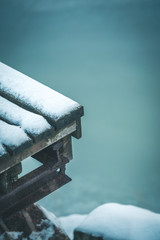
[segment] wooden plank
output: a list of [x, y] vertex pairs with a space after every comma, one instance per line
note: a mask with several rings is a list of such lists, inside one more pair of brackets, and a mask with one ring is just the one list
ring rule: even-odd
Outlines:
[[56, 190], [65, 184], [71, 181], [71, 180], [68, 176], [63, 173], [55, 173], [55, 170], [50, 170], [45, 168], [45, 174], [42, 172], [41, 176], [39, 176], [37, 181], [36, 177], [31, 181], [26, 181], [14, 190], [0, 198], [0, 217], [5, 218], [10, 215], [39, 200], [47, 195], [52, 192]]
[[24, 217], [31, 232], [36, 232], [36, 228], [32, 220], [32, 219], [26, 209], [22, 209], [22, 211], [21, 211]]
[[[27, 186], [32, 186], [30, 185], [36, 182], [37, 185], [35, 186], [34, 184], [34, 188], [39, 187], [39, 183], [41, 186], [42, 182], [47, 181], [47, 175], [48, 177], [48, 181], [50, 176], [51, 178], [53, 174], [57, 174], [57, 169], [62, 168], [63, 170], [63, 166], [67, 164], [69, 161], [69, 160], [65, 158], [61, 158], [60, 160], [51, 166], [47, 167], [44, 165], [41, 166], [30, 172], [19, 179], [13, 184], [13, 189], [16, 189], [24, 185]], [[42, 179], [41, 180], [41, 181], [38, 180]], [[30, 190], [29, 188], [28, 191]], [[46, 176], [46, 180], [45, 178]], [[44, 181], [42, 180], [44, 179]]]
[[7, 161], [8, 160], [10, 156], [8, 152], [7, 152], [4, 147], [0, 142], [0, 162], [2, 160], [3, 161]]
[[74, 137], [78, 139], [80, 139], [82, 136], [81, 121], [81, 118], [80, 118], [76, 120], [76, 124], [77, 126], [76, 131], [71, 135]]
[[54, 164], [63, 157], [69, 159], [67, 160], [71, 160], [73, 158], [72, 154], [72, 150], [71, 135], [67, 135], [67, 136], [58, 141], [58, 142], [51, 145], [40, 151], [32, 156], [34, 158], [39, 161], [45, 165], [47, 164], [49, 167], [50, 163], [52, 165]]
[[49, 166], [51, 167], [59, 161], [61, 160], [60, 152], [59, 152], [62, 147], [63, 143], [62, 144], [62, 140], [61, 140], [56, 143], [49, 146], [44, 149], [33, 155], [32, 154], [32, 158], [33, 158], [41, 162], [45, 166], [49, 167]]
[[57, 130], [62, 128], [74, 121], [80, 118], [84, 114], [83, 110], [83, 106], [80, 105], [74, 101], [51, 89], [40, 83], [17, 71], [2, 63], [0, 63], [0, 94], [7, 99], [14, 103], [15, 103], [23, 108], [28, 110], [39, 114], [43, 116], [48, 120], [50, 124], [54, 126]]
[[73, 159], [72, 148], [72, 142], [71, 135], [68, 135], [62, 139], [63, 143], [62, 149], [60, 150], [60, 154], [61, 154], [68, 159], [71, 160]]
[[53, 128], [49, 131], [48, 136], [46, 136], [43, 138], [38, 142], [34, 143], [30, 146], [26, 148], [22, 151], [18, 151], [18, 153], [14, 155], [9, 157], [6, 162], [6, 159], [4, 158], [0, 159], [0, 173], [1, 173], [13, 166], [20, 162], [24, 159], [28, 157], [33, 155], [41, 150], [54, 143], [68, 135], [72, 133], [76, 130], [76, 122], [73, 122], [66, 127], [58, 131], [54, 131], [56, 130]]
[[1, 174], [0, 175], [0, 195], [6, 194], [7, 192], [11, 191], [13, 182], [17, 180], [18, 179], [18, 175], [22, 172], [22, 166], [20, 162], [19, 164], [18, 164], [6, 171]]

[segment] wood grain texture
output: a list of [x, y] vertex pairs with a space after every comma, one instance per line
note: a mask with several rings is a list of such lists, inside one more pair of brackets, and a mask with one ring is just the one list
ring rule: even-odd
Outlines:
[[38, 142], [33, 143], [30, 145], [20, 146], [19, 151], [15, 152], [15, 155], [13, 151], [13, 155], [9, 155], [9, 154], [0, 158], [0, 173], [4, 172], [6, 170], [22, 161], [24, 159], [28, 157], [33, 155], [38, 152], [50, 145], [54, 143], [68, 135], [69, 135], [75, 131], [76, 129], [76, 125], [75, 121], [64, 128], [58, 131], [54, 131], [56, 130], [53, 128], [49, 130], [45, 137], [41, 138]]

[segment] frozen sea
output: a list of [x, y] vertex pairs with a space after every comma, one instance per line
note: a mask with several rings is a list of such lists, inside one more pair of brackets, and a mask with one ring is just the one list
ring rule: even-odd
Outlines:
[[[29, 0], [25, 1], [15, 0], [0, 0], [0, 60], [5, 63], [82, 104], [85, 108], [85, 116], [82, 121], [83, 137], [79, 140], [73, 139], [73, 161], [68, 164], [67, 173], [73, 180], [72, 182], [41, 200], [40, 204], [58, 216], [76, 213], [86, 214], [102, 203], [115, 202], [139, 206], [160, 213], [160, 106], [160, 8], [160, 2], [156, 0], [111, 0]], [[37, 162], [27, 158], [23, 164], [25, 171], [37, 166]]]

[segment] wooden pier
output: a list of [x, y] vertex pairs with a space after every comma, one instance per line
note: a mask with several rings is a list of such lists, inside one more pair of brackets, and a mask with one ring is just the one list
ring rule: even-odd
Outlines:
[[[79, 138], [81, 137], [81, 118], [83, 115], [83, 107], [74, 101], [36, 81], [0, 62], [0, 217], [4, 218], [22, 209], [39, 200], [67, 183], [71, 180], [65, 173], [66, 164], [72, 159], [72, 145], [71, 141], [72, 136]], [[18, 176], [22, 170], [21, 162], [25, 159], [30, 156], [41, 162], [42, 166], [20, 178]]]

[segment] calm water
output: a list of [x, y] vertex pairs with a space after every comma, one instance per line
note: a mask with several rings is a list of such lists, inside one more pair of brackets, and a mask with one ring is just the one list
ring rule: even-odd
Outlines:
[[[32, 77], [84, 105], [85, 109], [85, 116], [82, 121], [83, 131], [83, 138], [79, 140], [73, 139], [73, 148], [74, 160], [68, 164], [67, 173], [74, 180], [64, 187], [40, 201], [43, 206], [59, 215], [65, 215], [73, 213], [86, 213], [100, 204], [107, 202], [115, 202], [132, 204], [160, 212], [160, 110], [159, 106], [160, 94], [160, 8], [159, 1], [139, 0], [124, 0], [120, 1], [114, 0], [60, 0], [30, 0], [26, 1], [14, 0], [0, 0], [0, 53], [1, 61]], [[26, 160], [24, 164], [25, 169], [29, 169], [38, 163]]]

